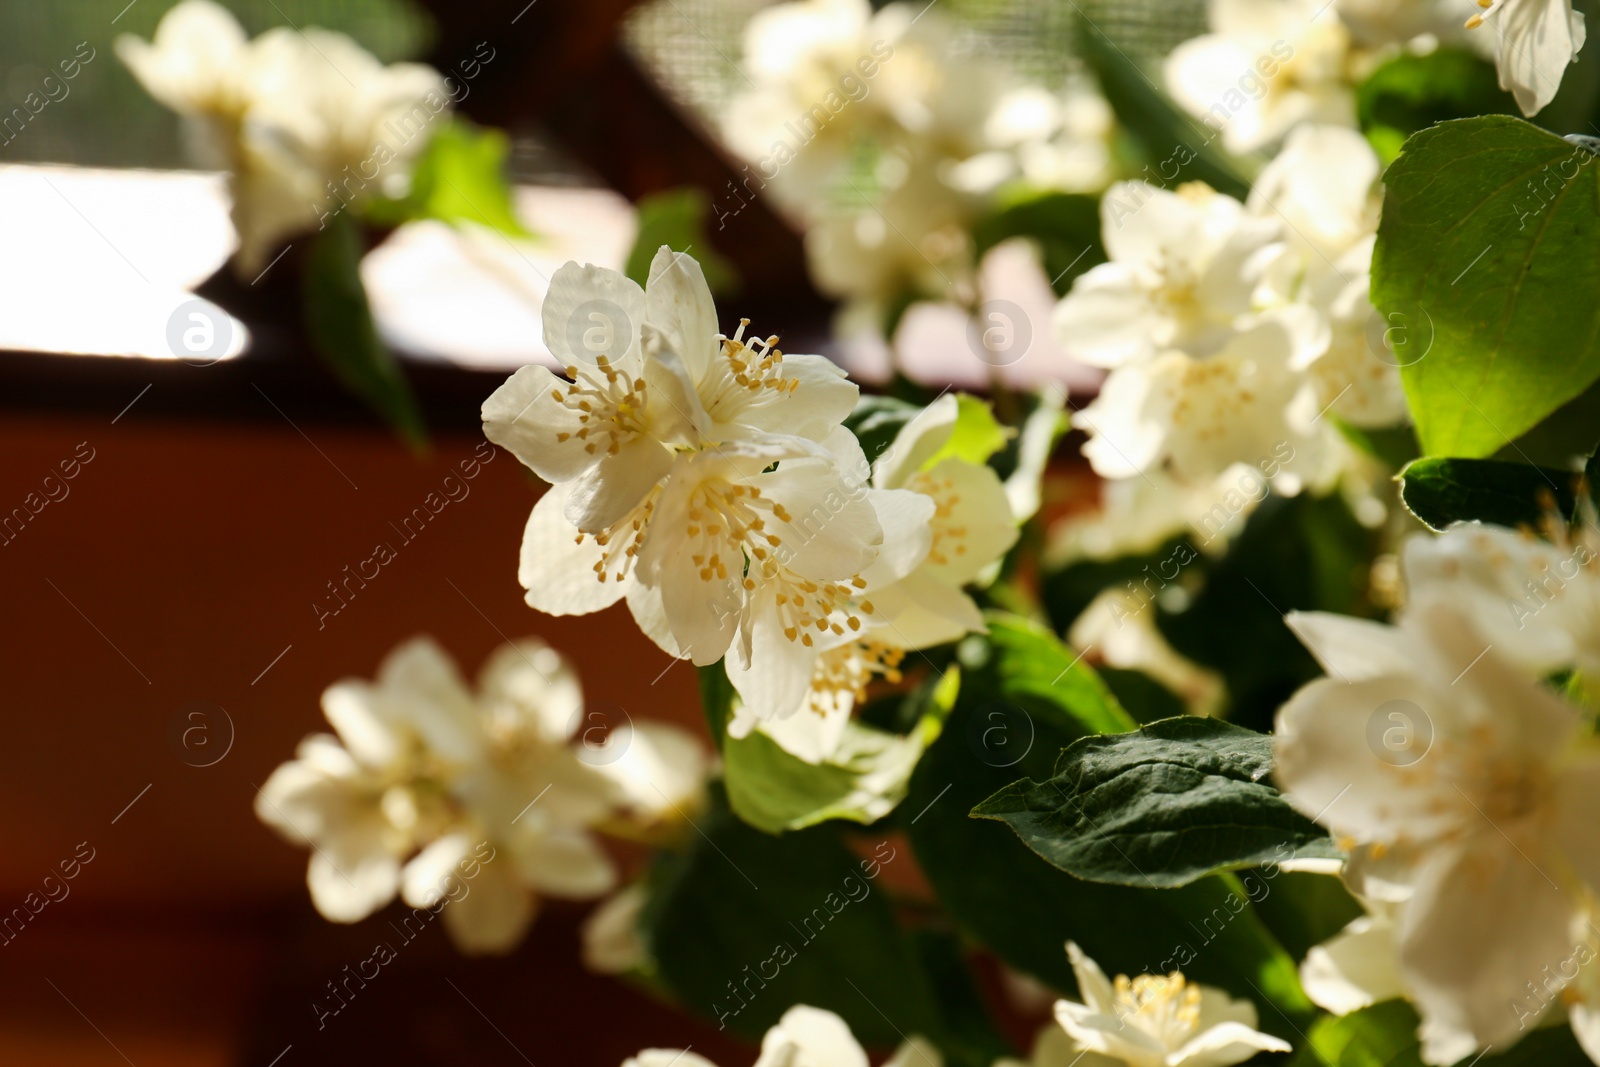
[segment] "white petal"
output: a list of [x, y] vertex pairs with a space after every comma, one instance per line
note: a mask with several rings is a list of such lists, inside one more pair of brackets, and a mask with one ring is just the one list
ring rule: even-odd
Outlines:
[[946, 393], [912, 417], [898, 432], [888, 448], [879, 455], [874, 464], [872, 483], [876, 488], [889, 489], [904, 488], [911, 479], [950, 439], [959, 414], [959, 402], [956, 394]]
[[399, 759], [403, 750], [403, 741], [391, 709], [387, 707], [376, 687], [360, 681], [343, 681], [324, 690], [321, 701], [324, 715], [339, 735], [340, 740], [358, 762], [369, 768], [386, 768]]
[[602, 896], [614, 889], [617, 878], [615, 868], [604, 850], [592, 836], [582, 831], [565, 831], [556, 833], [528, 834], [514, 845], [514, 856], [504, 853], [493, 862], [514, 863], [517, 874], [531, 886], [551, 896], [576, 899], [588, 899]]
[[423, 738], [434, 755], [459, 764], [470, 762], [481, 752], [484, 740], [476, 703], [452, 660], [431, 638], [419, 637], [406, 642], [391, 652], [380, 667], [378, 678], [385, 700], [393, 706], [398, 717]]
[[640, 365], [640, 333], [646, 317], [645, 294], [638, 285], [621, 274], [606, 268], [569, 262], [556, 271], [542, 305], [543, 333], [545, 345], [563, 367], [595, 365], [597, 355], [607, 355], [612, 363], [631, 373]]
[[1386, 674], [1409, 673], [1415, 662], [1409, 651], [1410, 643], [1407, 635], [1391, 626], [1369, 620], [1322, 612], [1291, 612], [1285, 616], [1285, 622], [1329, 674], [1346, 681], [1366, 680]]
[[1251, 1058], [1259, 1051], [1291, 1052], [1293, 1047], [1281, 1039], [1264, 1034], [1238, 1022], [1225, 1022], [1204, 1031], [1190, 1040], [1168, 1060], [1172, 1067], [1230, 1067]]
[[1096, 1012], [1109, 1015], [1116, 1013], [1116, 998], [1112, 984], [1095, 960], [1087, 956], [1075, 942], [1066, 943], [1066, 951], [1084, 1004]]
[[565, 517], [565, 505], [570, 485], [553, 486], [535, 504], [525, 529], [520, 551], [518, 579], [527, 591], [526, 602], [539, 611], [558, 616], [587, 614], [606, 608], [624, 596], [631, 581], [619, 581], [609, 572], [601, 582], [595, 571], [604, 551], [591, 535], [583, 535], [580, 542], [578, 532]]
[[577, 477], [596, 463], [595, 457], [586, 451], [586, 442], [575, 435], [584, 428], [579, 413], [554, 397], [570, 384], [543, 366], [529, 364], [519, 369], [484, 402], [482, 409], [485, 437], [510, 452], [547, 482], [562, 482]]
[[1394, 929], [1388, 922], [1370, 915], [1355, 920], [1335, 937], [1310, 949], [1300, 969], [1302, 985], [1314, 1003], [1335, 1015], [1344, 1015], [1375, 1003], [1403, 995], [1404, 990]]
[[1538, 978], [1546, 964], [1557, 964], [1571, 953], [1572, 900], [1537, 865], [1542, 856], [1529, 856], [1484, 820], [1483, 831], [1456, 848], [1441, 849], [1420, 870], [1414, 895], [1400, 913], [1399, 934], [1402, 972], [1425, 1023], [1425, 1058], [1436, 1063], [1446, 1047], [1453, 1054], [1466, 1037], [1473, 1047], [1512, 1044], [1521, 1034], [1515, 1006], [1526, 994], [1525, 983]]
[[868, 1067], [867, 1056], [851, 1033], [847, 1024], [835, 1013], [803, 1005], [798, 1005], [789, 1009], [763, 1039], [762, 1050], [755, 1067], [794, 1067], [801, 1064], [815, 1064], [819, 1067]]
[[897, 581], [925, 564], [932, 541], [931, 523], [935, 514], [935, 502], [930, 496], [908, 490], [886, 490], [872, 489], [865, 491], [882, 531], [883, 541], [876, 559], [861, 575], [870, 591]]
[[815, 648], [787, 638], [772, 594], [764, 590], [748, 622], [751, 652], [747, 661], [738, 645], [725, 664], [727, 675], [751, 714], [762, 720], [786, 718], [800, 709], [809, 690], [818, 653]]
[[536, 638], [526, 638], [495, 650], [479, 674], [479, 698], [484, 708], [501, 720], [521, 723], [534, 734], [551, 743], [562, 741], [571, 735], [578, 710], [583, 706], [582, 690], [575, 670], [563, 656]]
[[1135, 283], [1132, 269], [1125, 264], [1109, 263], [1094, 267], [1075, 280], [1073, 287], [1054, 312], [1053, 327], [1058, 343], [1074, 358], [1091, 366], [1111, 368], [1154, 354], [1153, 339], [1159, 328], [1156, 310], [1146, 292]]
[[677, 253], [664, 244], [653, 258], [645, 290], [646, 314], [650, 324], [662, 331], [683, 359], [691, 381], [698, 381], [704, 376], [708, 364], [718, 349], [718, 325], [714, 300], [697, 261], [685, 253]]
[[1572, 0], [1523, 0], [1519, 3], [1503, 3], [1492, 26], [1496, 34], [1496, 53], [1500, 87], [1512, 92], [1524, 115], [1531, 116], [1542, 110], [1555, 96], [1567, 66], [1574, 61], [1585, 37], [1583, 14], [1573, 11]]
[[463, 883], [466, 895], [447, 903], [443, 909], [444, 924], [456, 949], [466, 955], [503, 955], [516, 949], [537, 913], [538, 902], [533, 892], [519, 882], [514, 871], [491, 863], [480, 867], [476, 877]]
[[313, 902], [319, 913], [333, 922], [350, 923], [366, 918], [393, 899], [400, 881], [400, 865], [397, 858], [385, 847], [379, 823], [375, 820], [365, 825], [352, 825], [343, 832], [324, 838], [310, 856], [307, 879]]
[[673, 468], [673, 454], [651, 437], [638, 436], [621, 445], [616, 453], [603, 456], [593, 468], [573, 481], [564, 506], [565, 518], [578, 529], [594, 533], [601, 532], [619, 521], [642, 503], [648, 494]]
[[624, 1062], [623, 1067], [718, 1067], [710, 1061], [691, 1051], [677, 1050], [646, 1049]]
[[401, 893], [406, 905], [417, 908], [431, 908], [443, 897], [459, 892], [455, 885], [462, 880], [462, 872], [457, 869], [473, 849], [475, 843], [467, 833], [458, 831], [446, 835], [432, 842], [406, 863], [402, 874]]

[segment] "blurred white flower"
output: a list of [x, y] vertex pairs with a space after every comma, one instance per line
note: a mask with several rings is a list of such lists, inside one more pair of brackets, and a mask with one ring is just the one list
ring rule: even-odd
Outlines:
[[1403, 548], [1403, 578], [1411, 600], [1423, 603], [1443, 596], [1462, 606], [1497, 652], [1536, 678], [1570, 668], [1591, 677], [1600, 671], [1600, 531], [1585, 523], [1569, 536], [1557, 519], [1554, 542], [1540, 539], [1530, 533], [1475, 523], [1457, 524], [1438, 536], [1416, 535]]
[[[765, 1035], [755, 1067], [868, 1067], [868, 1057], [843, 1020], [834, 1013], [803, 1005], [798, 1005], [789, 1009]], [[624, 1062], [624, 1067], [717, 1067], [709, 1061], [687, 1050], [649, 1049]], [[885, 1063], [885, 1067], [942, 1067], [942, 1058], [926, 1041], [913, 1036]]]
[[[1221, 990], [1188, 982], [1182, 974], [1120, 976], [1113, 982], [1071, 941], [1066, 946], [1084, 1004], [1060, 999], [1055, 1006], [1055, 1018], [1081, 1056], [1082, 1067], [1109, 1067], [1118, 1063], [1141, 1067], [1225, 1067], [1242, 1062], [1262, 1051], [1292, 1051], [1286, 1042], [1256, 1030], [1257, 1012], [1252, 1003], [1233, 999]], [[1057, 1045], [1043, 1045], [1047, 1058], [1036, 1061], [1036, 1067], [1055, 1067], [1066, 1050]]]
[[302, 742], [296, 760], [277, 768], [257, 795], [256, 813], [288, 839], [314, 849], [307, 877], [317, 909], [331, 921], [358, 922], [400, 895], [413, 907], [439, 911], [456, 946], [468, 953], [507, 952], [519, 942], [544, 895], [582, 899], [602, 896], [616, 883], [613, 865], [590, 830], [608, 818], [640, 815], [635, 797], [651, 779], [680, 800], [698, 783], [706, 761], [689, 739], [672, 728], [652, 723], [612, 742], [640, 746], [642, 755], [623, 775], [589, 766], [571, 741], [584, 704], [578, 681], [564, 658], [532, 638], [501, 648], [487, 661], [475, 691], [468, 688], [444, 653], [431, 640], [418, 637], [387, 656], [374, 683], [351, 681], [332, 686], [323, 696], [324, 711], [339, 737], [317, 735]]
[[150, 43], [126, 34], [115, 40], [116, 52], [153, 97], [189, 120], [201, 163], [229, 171], [233, 204], [232, 217], [241, 241], [235, 263], [243, 275], [254, 275], [284, 242], [302, 232], [325, 227], [326, 220], [375, 196], [403, 193], [411, 163], [429, 141], [438, 118], [448, 112], [451, 102], [440, 74], [421, 64], [383, 65], [344, 35], [317, 29], [275, 28], [250, 42], [232, 14], [210, 0], [183, 0], [165, 15]]
[[1335, 0], [1335, 10], [1351, 32], [1357, 43], [1365, 47], [1408, 44], [1418, 38], [1431, 38], [1453, 46], [1482, 47], [1491, 55], [1494, 44], [1483, 35], [1473, 35], [1466, 32], [1465, 21], [1482, 9], [1476, 0]]
[[1182, 349], [1200, 358], [1221, 349], [1267, 298], [1262, 289], [1271, 279], [1271, 267], [1286, 254], [1282, 223], [1247, 212], [1244, 205], [1199, 183], [1189, 183], [1172, 192], [1137, 180], [1113, 185], [1101, 203], [1102, 238], [1110, 261], [1081, 274], [1056, 310], [1055, 329], [1061, 343], [1072, 356], [1092, 365], [1110, 368], [1151, 359], [1166, 349]]
[[1495, 54], [1501, 88], [1512, 92], [1523, 114], [1530, 117], [1541, 111], [1556, 95], [1568, 65], [1575, 63], [1586, 38], [1585, 18], [1582, 12], [1574, 11], [1571, 0], [1492, 0], [1482, 13], [1471, 17], [1465, 25], [1473, 29], [1486, 24], [1493, 30]]
[[1398, 371], [1402, 357], [1385, 350], [1382, 358], [1372, 349], [1371, 326], [1375, 311], [1369, 297], [1371, 259], [1381, 205], [1380, 161], [1362, 134], [1344, 127], [1305, 125], [1290, 133], [1280, 154], [1258, 175], [1246, 204], [1259, 217], [1281, 219], [1292, 254], [1274, 264], [1279, 291], [1290, 293], [1316, 309], [1328, 326], [1327, 348], [1306, 361], [1318, 394], [1319, 407], [1359, 427], [1387, 427], [1406, 421], [1408, 413]]
[[1309, 950], [1300, 968], [1301, 981], [1307, 995], [1314, 1003], [1335, 1015], [1343, 1015], [1380, 1002], [1405, 995], [1406, 991], [1400, 968], [1395, 919], [1395, 905], [1388, 901], [1364, 901], [1369, 913], [1350, 922], [1339, 934]]
[[1279, 712], [1276, 733], [1277, 779], [1293, 804], [1330, 828], [1351, 854], [1346, 875], [1363, 896], [1402, 902], [1395, 924], [1401, 976], [1422, 1017], [1423, 1059], [1434, 1064], [1453, 1063], [1481, 1047], [1514, 1043], [1524, 1026], [1513, 1006], [1545, 969], [1569, 957], [1578, 941], [1585, 899], [1600, 883], [1600, 753], [1579, 711], [1539, 684], [1484, 638], [1470, 614], [1473, 606], [1440, 589], [1407, 610], [1399, 627], [1322, 614], [1290, 615], [1290, 625], [1332, 676], [1305, 685]]
[[1114, 113], [1104, 97], [1089, 84], [1074, 81], [1062, 93], [1053, 93], [1039, 85], [1025, 85], [1009, 90], [1000, 98], [985, 124], [984, 133], [990, 150], [960, 165], [967, 172], [986, 170], [995, 177], [979, 185], [992, 188], [999, 180], [1021, 179], [1037, 189], [1084, 193], [1104, 190], [1115, 172], [1110, 141], [1115, 128]]
[[1300, 123], [1313, 122], [1355, 126], [1351, 34], [1325, 0], [1211, 0], [1208, 10], [1211, 33], [1185, 42], [1172, 51], [1165, 64], [1165, 83], [1175, 101], [1206, 124], [1231, 152], [1246, 153], [1275, 144]]
[[1141, 671], [1177, 696], [1192, 714], [1213, 715], [1222, 708], [1227, 691], [1220, 675], [1186, 658], [1169, 644], [1156, 625], [1157, 613], [1153, 595], [1140, 586], [1132, 592], [1112, 587], [1100, 593], [1072, 624], [1067, 636], [1069, 644], [1086, 656], [1092, 653], [1103, 663], [1113, 668]]
[[874, 13], [868, 0], [796, 0], [759, 10], [745, 27], [743, 68], [750, 90], [733, 99], [723, 124], [724, 136], [735, 151], [753, 164], [762, 190], [770, 186], [786, 205], [808, 220], [847, 171], [853, 153], [862, 143], [931, 150], [949, 158], [964, 158], [981, 150], [983, 124], [1001, 85], [993, 65], [958, 48], [954, 32], [939, 14], [908, 3], [893, 3]]

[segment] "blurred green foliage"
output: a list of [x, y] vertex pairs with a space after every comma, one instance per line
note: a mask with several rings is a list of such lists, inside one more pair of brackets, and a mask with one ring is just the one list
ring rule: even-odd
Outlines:
[[[125, 32], [148, 39], [174, 0], [136, 0], [128, 7], [100, 0], [0, 3], [0, 113], [20, 105], [29, 92], [39, 92], [42, 80], [86, 41], [95, 54], [70, 85], [69, 95], [49, 105], [12, 143], [0, 145], [0, 162], [48, 161], [101, 166], [168, 168], [192, 165], [184, 154], [179, 120], [149, 98], [115, 56], [112, 42]], [[425, 54], [433, 33], [432, 21], [418, 5], [408, 0], [218, 0], [234, 12], [251, 35], [279, 25], [316, 26], [346, 32], [387, 63]]]

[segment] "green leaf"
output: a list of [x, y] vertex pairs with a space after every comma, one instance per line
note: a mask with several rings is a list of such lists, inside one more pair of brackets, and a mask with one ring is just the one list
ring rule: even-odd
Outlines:
[[652, 261], [662, 246], [690, 255], [699, 263], [709, 287], [715, 295], [735, 291], [740, 283], [735, 265], [715, 250], [707, 234], [706, 222], [710, 209], [709, 196], [702, 190], [693, 186], [664, 191], [643, 198], [636, 203], [638, 227], [634, 245], [628, 257], [624, 274], [643, 287], [647, 285]]
[[991, 696], [1028, 710], [1043, 711], [1070, 721], [1078, 733], [1118, 733], [1135, 729], [1137, 724], [1096, 674], [1048, 629], [1020, 617], [992, 612], [985, 615], [989, 631], [987, 638], [963, 647], [964, 658], [978, 656], [994, 686]]
[[910, 939], [896, 924], [880, 878], [885, 866], [909, 862], [888, 840], [868, 846], [861, 860], [846, 847], [836, 826], [823, 826], [775, 837], [751, 828], [732, 814], [720, 789], [714, 789], [710, 810], [696, 816], [696, 828], [683, 853], [663, 853], [651, 874], [651, 897], [640, 924], [662, 981], [688, 1009], [756, 1040], [793, 1004], [807, 1004], [839, 1013], [862, 1042], [871, 1046], [896, 1046], [904, 1033], [922, 1033], [938, 1041], [942, 1030], [937, 1000]]
[[1537, 529], [1553, 508], [1569, 518], [1575, 509], [1574, 474], [1525, 464], [1487, 460], [1432, 458], [1416, 460], [1400, 473], [1401, 497], [1409, 511], [1432, 529], [1441, 530], [1454, 522], [1477, 521], [1508, 527], [1527, 526]]
[[[1423, 1067], [1416, 1031], [1419, 1019], [1411, 1004], [1402, 1000], [1389, 1000], [1341, 1017], [1322, 1017], [1310, 1030], [1308, 1039], [1291, 1062], [1292, 1067]], [[1491, 1050], [1461, 1059], [1459, 1066], [1475, 1064], [1481, 1067], [1590, 1067], [1569, 1026], [1557, 1025], [1531, 1031], [1509, 1049]]]
[[1027, 237], [1037, 242], [1043, 255], [1043, 267], [1058, 295], [1065, 295], [1076, 277], [1107, 260], [1101, 240], [1101, 226], [1098, 199], [1087, 195], [1029, 190], [1007, 197], [989, 214], [974, 224], [975, 257], [979, 258], [997, 244], [1014, 237]]
[[1403, 382], [1424, 454], [1483, 459], [1521, 435], [1600, 378], [1600, 303], [1592, 295], [1600, 286], [1600, 177], [1592, 152], [1515, 118], [1488, 116], [1443, 123], [1414, 135], [1385, 175], [1386, 196], [1372, 267], [1372, 296], [1386, 323], [1407, 331], [1404, 349], [1397, 348]]
[[1080, 18], [1078, 37], [1086, 59], [1120, 122], [1135, 136], [1154, 165], [1148, 180], [1167, 188], [1192, 180], [1204, 181], [1216, 190], [1242, 200], [1248, 195], [1250, 183], [1238, 162], [1214, 143], [1215, 134], [1179, 109], [1126, 54], [1088, 18]]
[[516, 215], [507, 162], [510, 150], [510, 139], [500, 130], [478, 126], [459, 118], [448, 121], [436, 132], [414, 166], [409, 190], [403, 198], [371, 202], [366, 215], [373, 221], [392, 226], [413, 220], [430, 219], [451, 223], [471, 222], [517, 238], [531, 237]]
[[1378, 67], [1357, 90], [1357, 107], [1360, 125], [1386, 164], [1396, 158], [1406, 137], [1438, 122], [1487, 114], [1517, 115], [1518, 111], [1512, 95], [1500, 89], [1494, 64], [1473, 53], [1441, 47], [1428, 54], [1402, 53]]
[[727, 675], [724, 665], [719, 662], [697, 668], [703, 710], [714, 745], [720, 751], [725, 747], [727, 726], [732, 716], [737, 693]]
[[1048, 781], [1017, 781], [973, 808], [973, 816], [1006, 822], [1031, 849], [1055, 866], [1081, 879], [1123, 885], [1173, 889], [1214, 873], [1300, 857], [1338, 856], [1325, 831], [1294, 809], [1265, 779], [1272, 767], [1272, 738], [1215, 719], [1181, 716], [1148, 725], [1133, 733], [1085, 738], [1063, 750]]
[[[960, 929], [1014, 967], [1067, 994], [1076, 989], [1062, 944], [1074, 939], [1111, 974], [1167, 973], [1173, 969], [1258, 1003], [1275, 1005], [1303, 1025], [1312, 1008], [1299, 988], [1295, 964], [1252, 911], [1250, 900], [1271, 892], [1272, 880], [1264, 873], [1206, 878], [1179, 889], [1153, 890], [1086, 882], [1050, 866], [1001, 824], [966, 817], [970, 808], [1022, 775], [1048, 776], [1054, 754], [1085, 733], [1083, 722], [1093, 716], [1069, 711], [1056, 701], [1028, 701], [1029, 712], [1003, 695], [1001, 675], [1016, 676], [1001, 660], [963, 673], [962, 693], [943, 733], [919, 762], [900, 813], [911, 816], [907, 829], [918, 860], [938, 898]], [[1295, 1034], [1283, 1015], [1263, 1006], [1263, 1027], [1293, 1039]], [[1091, 679], [1093, 672], [1079, 664], [1071, 669]]]
[[381, 340], [359, 272], [363, 248], [357, 226], [347, 215], [333, 216], [325, 229], [314, 237], [306, 258], [302, 280], [305, 321], [314, 348], [345, 386], [378, 413], [414, 447], [426, 444], [426, 431], [413, 393], [396, 360]]
[[726, 779], [731, 807], [744, 821], [771, 834], [800, 829], [833, 819], [869, 824], [887, 815], [904, 797], [912, 770], [928, 744], [937, 738], [949, 705], [924, 717], [911, 734], [900, 736], [852, 721], [846, 725], [838, 752], [821, 764], [809, 763], [783, 749], [774, 739], [756, 729], [742, 739], [728, 738], [723, 749]]
[[984, 465], [996, 453], [1005, 448], [1011, 436], [1010, 431], [996, 420], [990, 404], [976, 397], [963, 393], [956, 395], [957, 417], [948, 440], [922, 464], [921, 469], [926, 470], [949, 458], [955, 458], [977, 465]]

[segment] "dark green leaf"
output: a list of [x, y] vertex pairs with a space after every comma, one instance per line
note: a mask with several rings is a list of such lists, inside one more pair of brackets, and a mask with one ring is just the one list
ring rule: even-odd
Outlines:
[[1600, 377], [1600, 264], [1600, 172], [1592, 152], [1516, 118], [1488, 116], [1443, 123], [1414, 135], [1385, 175], [1386, 196], [1373, 262], [1372, 298], [1391, 329], [1404, 328], [1405, 345], [1394, 350], [1424, 453], [1482, 459], [1521, 436]]
[[419, 447], [426, 442], [426, 433], [414, 395], [400, 367], [379, 336], [359, 271], [362, 249], [359, 231], [347, 215], [332, 216], [326, 228], [313, 238], [305, 263], [302, 279], [306, 324], [313, 346], [343, 384], [379, 414], [410, 443]]
[[1126, 54], [1087, 17], [1078, 22], [1084, 57], [1095, 73], [1120, 122], [1140, 141], [1148, 158], [1153, 161], [1149, 181], [1167, 187], [1193, 180], [1203, 181], [1220, 192], [1242, 200], [1248, 195], [1249, 183], [1237, 163], [1214, 143], [1215, 134], [1179, 109]]
[[862, 394], [853, 412], [845, 420], [844, 424], [857, 438], [869, 463], [874, 462], [892, 443], [903, 427], [922, 411], [924, 406], [887, 396]]
[[1507, 527], [1526, 526], [1537, 528], [1554, 507], [1569, 518], [1574, 511], [1573, 475], [1559, 470], [1518, 463], [1484, 460], [1432, 458], [1416, 460], [1400, 473], [1402, 499], [1411, 513], [1431, 528], [1439, 531], [1454, 522], [1474, 520]]
[[910, 862], [886, 840], [868, 847], [865, 861], [846, 848], [835, 826], [821, 826], [775, 838], [750, 827], [732, 814], [720, 789], [714, 789], [711, 809], [696, 816], [697, 832], [687, 836], [686, 852], [662, 854], [651, 877], [651, 900], [640, 923], [660, 977], [686, 1008], [749, 1038], [759, 1038], [791, 1005], [806, 1004], [840, 1013], [860, 1040], [873, 1047], [899, 1044], [902, 1032], [926, 1034], [937, 1041], [943, 1032], [936, 998], [910, 939], [896, 924], [879, 878], [885, 865]]
[[1180, 716], [1143, 727], [1134, 733], [1080, 739], [1061, 753], [1052, 776], [1041, 783], [1026, 779], [1009, 785], [972, 809], [973, 816], [1006, 822], [1031, 849], [1056, 867], [1091, 882], [1173, 889], [1214, 873], [1298, 857], [1338, 856], [1325, 831], [1294, 809], [1278, 791], [1264, 781], [1272, 765], [1272, 738], [1213, 719]]
[[449, 223], [472, 222], [514, 237], [531, 237], [516, 215], [508, 167], [510, 140], [502, 131], [479, 127], [459, 118], [443, 123], [418, 159], [412, 173], [410, 189], [402, 199], [372, 201], [367, 210], [368, 218], [389, 226], [420, 219], [433, 219]]
[[974, 225], [975, 254], [980, 257], [991, 248], [1007, 239], [1020, 236], [1037, 241], [1043, 254], [1043, 266], [1058, 295], [1065, 295], [1078, 275], [1107, 260], [1100, 238], [1101, 229], [1098, 199], [1080, 194], [1030, 192], [1026, 195], [1012, 197]]
[[737, 694], [722, 663], [718, 662], [697, 668], [703, 710], [715, 746], [720, 751], [725, 745], [727, 726], [733, 714], [733, 707]]
[[982, 664], [994, 686], [988, 696], [1031, 711], [1041, 711], [1070, 720], [1079, 733], [1115, 733], [1135, 729], [1137, 724], [1119, 704], [1104, 683], [1082, 661], [1082, 657], [1067, 647], [1049, 629], [1020, 617], [990, 612], [986, 617], [989, 632], [986, 639], [963, 648], [964, 661], [968, 647], [982, 656]]
[[1518, 114], [1513, 96], [1500, 89], [1494, 63], [1474, 53], [1441, 47], [1428, 54], [1401, 53], [1378, 67], [1359, 88], [1357, 98], [1360, 125], [1386, 163], [1396, 158], [1406, 137], [1437, 122], [1486, 114]]
[[624, 274], [642, 286], [647, 285], [651, 264], [662, 246], [690, 255], [699, 263], [708, 285], [714, 294], [725, 294], [737, 289], [740, 280], [734, 264], [716, 251], [707, 234], [706, 222], [710, 209], [709, 197], [702, 189], [686, 187], [653, 194], [642, 199], [636, 205], [638, 228], [634, 245], [628, 257]]
[[[940, 901], [962, 931], [1017, 968], [1068, 994], [1076, 988], [1062, 945], [1074, 939], [1111, 974], [1165, 973], [1178, 968], [1195, 980], [1222, 987], [1234, 995], [1277, 1006], [1302, 1024], [1311, 1007], [1300, 989], [1294, 964], [1253, 912], [1249, 900], [1271, 891], [1267, 873], [1215, 876], [1172, 890], [1140, 889], [1081, 881], [1045, 863], [1004, 826], [966, 816], [971, 807], [1021, 775], [1048, 776], [1054, 753], [1085, 733], [1079, 717], [1047, 702], [1024, 716], [1000, 694], [999, 680], [988, 669], [964, 673], [961, 697], [943, 733], [920, 761], [900, 812], [911, 817], [907, 829], [918, 859]], [[1278, 1012], [1263, 1006], [1263, 1027], [1293, 1039], [1294, 1031]], [[1011, 744], [996, 744], [996, 729], [1011, 735]]]

